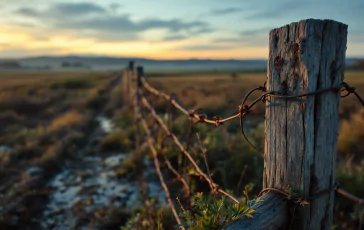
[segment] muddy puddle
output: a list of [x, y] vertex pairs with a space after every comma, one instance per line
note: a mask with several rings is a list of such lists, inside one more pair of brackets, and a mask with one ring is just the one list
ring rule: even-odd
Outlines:
[[[104, 153], [100, 152], [99, 154], [88, 155], [84, 153], [79, 153], [77, 159], [66, 163], [62, 170], [49, 182], [48, 186], [51, 190], [49, 197], [49, 201], [39, 220], [40, 225], [42, 229], [55, 229], [59, 230], [68, 229], [98, 229], [92, 224], [96, 221], [107, 217], [107, 210], [114, 209], [132, 210], [135, 206], [140, 205], [140, 186], [138, 181], [131, 181], [116, 175], [115, 169], [130, 153]], [[165, 199], [164, 194], [157, 180], [150, 180], [147, 185], [149, 192], [148, 197], [157, 197], [163, 204]], [[113, 132], [114, 126], [112, 122], [105, 117], [97, 116], [97, 120], [101, 129], [103, 134]], [[149, 175], [155, 174], [153, 164], [145, 159], [145, 163], [144, 176], [150, 177]]]

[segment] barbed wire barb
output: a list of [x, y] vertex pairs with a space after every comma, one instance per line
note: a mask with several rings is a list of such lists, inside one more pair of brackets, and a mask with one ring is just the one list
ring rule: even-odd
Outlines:
[[161, 118], [156, 113], [153, 107], [152, 107], [144, 96], [142, 96], [141, 99], [141, 103], [145, 108], [149, 110], [153, 117], [158, 123], [161, 127], [180, 149], [184, 154], [193, 166], [199, 176], [200, 176], [207, 182], [208, 182], [212, 190], [217, 192], [223, 194], [231, 199], [236, 203], [239, 203], [239, 201], [231, 195], [229, 194], [225, 191], [219, 188], [219, 186], [211, 180], [209, 176], [208, 176], [203, 172], [195, 161], [190, 154], [183, 146], [176, 136], [172, 133], [170, 131]]
[[[161, 184], [166, 194], [166, 198], [167, 202], [169, 205], [175, 218], [177, 223], [180, 225], [181, 223], [177, 212], [171, 200], [169, 190], [165, 182], [162, 174], [160, 168], [160, 166], [157, 155], [157, 152], [153, 144], [153, 140], [151, 136], [151, 134], [146, 121], [143, 115], [142, 115], [140, 119], [140, 121], [145, 132], [147, 136], [147, 143], [153, 155], [154, 162], [155, 168]], [[181, 226], [180, 228], [184, 230], [185, 228]]]
[[[172, 97], [150, 86], [144, 78], [141, 78], [142, 86], [149, 92], [157, 96], [162, 97], [168, 101], [175, 107], [190, 118], [198, 119], [194, 124], [191, 119], [189, 138], [191, 137], [192, 127], [199, 122], [211, 124], [215, 125], [217, 127], [228, 121], [239, 118], [241, 130], [243, 137], [247, 142], [250, 145], [264, 156], [264, 153], [253, 145], [245, 135], [243, 122], [245, 117], [258, 102], [266, 103], [268, 97], [284, 99], [293, 99], [311, 96], [328, 92], [332, 92], [336, 93], [340, 91], [347, 93], [339, 96], [346, 97], [353, 93], [364, 108], [364, 99], [356, 92], [355, 87], [352, 87], [344, 81], [337, 86], [333, 86], [323, 89], [319, 89], [313, 92], [304, 93], [297, 95], [288, 95], [273, 91], [267, 91], [266, 83], [262, 86], [257, 87], [248, 92], [246, 96], [243, 99], [241, 105], [239, 105], [239, 113], [230, 117], [223, 119], [216, 115], [213, 120], [207, 119], [206, 114], [197, 114], [195, 110], [187, 110]], [[168, 127], [164, 123], [162, 119], [157, 115], [153, 107], [149, 103], [145, 97], [141, 97], [141, 101], [144, 107], [148, 109], [157, 123], [168, 135], [180, 149], [196, 170], [198, 175], [208, 182], [212, 191], [216, 191], [232, 199], [234, 202], [239, 203], [237, 199], [218, 187], [212, 180], [210, 176], [205, 174], [199, 167], [192, 157], [179, 141], [175, 135], [169, 131]], [[321, 193], [331, 192], [333, 190], [346, 197], [352, 201], [364, 206], [364, 200], [357, 197], [344, 190], [340, 189], [336, 183], [333, 188]], [[258, 197], [267, 192], [274, 192], [285, 196], [291, 199], [291, 195], [284, 191], [274, 188], [266, 188], [259, 193]], [[262, 91], [262, 94], [249, 104], [247, 102], [250, 96], [256, 91]], [[301, 204], [306, 204], [307, 199], [301, 198], [297, 198], [297, 201]], [[166, 161], [167, 167], [171, 166], [170, 162]], [[192, 147], [188, 141], [187, 149], [188, 148]]]

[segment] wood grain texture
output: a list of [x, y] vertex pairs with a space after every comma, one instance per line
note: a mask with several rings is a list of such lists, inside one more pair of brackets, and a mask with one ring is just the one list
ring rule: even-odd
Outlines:
[[[288, 204], [283, 200], [269, 198], [264, 202], [272, 202], [269, 210], [269, 204], [256, 207], [257, 211], [253, 219], [249, 220], [242, 218], [234, 222], [226, 228], [227, 230], [246, 229], [288, 229], [302, 230], [331, 229], [333, 206], [333, 198], [334, 172], [339, 119], [340, 91], [335, 92], [331, 91], [317, 95], [304, 97], [299, 99], [285, 99], [268, 97], [266, 104], [264, 166], [263, 179], [263, 187], [285, 190], [290, 187], [299, 197], [310, 199], [310, 204], [304, 206]], [[347, 38], [347, 25], [330, 20], [320, 20], [308, 19], [269, 31], [269, 55], [267, 75], [267, 90], [291, 96], [316, 91], [338, 85], [343, 81]], [[288, 221], [283, 225], [281, 221]]]
[[140, 102], [141, 96], [139, 92], [141, 87], [141, 78], [142, 78], [144, 74], [143, 67], [137, 67], [136, 69], [130, 70], [130, 71], [132, 75], [132, 85], [131, 90], [132, 94], [131, 97], [133, 101], [134, 117], [134, 124], [136, 129], [135, 134], [135, 151], [139, 151], [140, 150], [141, 140], [141, 134], [139, 125], [140, 121], [141, 112]]
[[[325, 190], [332, 188], [334, 181], [334, 167], [339, 119], [338, 115], [340, 96], [340, 91], [336, 92], [328, 92], [318, 95], [305, 97], [300, 99], [287, 99], [269, 98], [266, 109], [266, 113], [264, 177], [263, 186], [282, 189], [290, 187], [302, 197], [312, 197]], [[329, 20], [316, 20], [310, 19], [288, 25], [271, 31], [269, 35], [270, 42], [269, 49], [268, 78], [267, 85], [268, 91], [276, 91], [288, 95], [296, 95], [330, 87], [337, 86], [342, 82], [344, 70], [347, 33], [347, 26], [341, 23]], [[295, 214], [298, 218], [295, 222], [293, 229], [330, 229], [332, 220], [333, 192], [329, 192], [314, 198], [310, 205], [303, 207], [297, 206]]]
[[131, 106], [131, 98], [130, 98], [132, 93], [131, 90], [131, 84], [132, 70], [126, 69], [124, 70], [123, 71], [122, 83], [123, 89], [123, 100], [126, 106], [129, 107]]

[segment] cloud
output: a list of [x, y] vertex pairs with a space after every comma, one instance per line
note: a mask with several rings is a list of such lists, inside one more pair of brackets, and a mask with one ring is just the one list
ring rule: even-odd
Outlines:
[[36, 10], [32, 8], [26, 7], [22, 7], [17, 10], [14, 12], [20, 15], [26, 16], [29, 17], [36, 17], [40, 16], [39, 12]]
[[200, 21], [187, 22], [183, 22], [178, 19], [167, 20], [155, 19], [145, 19], [137, 22], [130, 19], [128, 15], [119, 15], [115, 16], [99, 17], [95, 18], [76, 20], [58, 20], [55, 25], [60, 28], [73, 29], [87, 29], [92, 30], [113, 32], [117, 33], [118, 31], [123, 32], [142, 32], [151, 29], [165, 29], [171, 32], [187, 31], [193, 33], [201, 33], [209, 30], [209, 26], [205, 23]]
[[214, 31], [216, 30], [211, 27], [207, 25], [209, 24], [204, 24], [204, 26], [202, 26], [198, 29], [194, 31], [193, 31], [190, 33], [196, 35], [200, 34], [209, 33]]
[[233, 36], [227, 37], [217, 38], [212, 41], [215, 43], [221, 43], [235, 45], [242, 45], [252, 47], [259, 47], [268, 45], [268, 36], [269, 28], [256, 28], [258, 29], [246, 30], [242, 31]]
[[252, 20], [262, 20], [273, 19], [286, 18], [290, 16], [296, 12], [300, 9], [302, 10], [303, 7], [307, 7], [307, 3], [302, 1], [301, 2], [297, 1], [291, 1], [285, 0], [287, 1], [275, 2], [269, 2], [269, 4], [265, 4], [260, 7], [256, 7], [253, 9], [258, 9], [258, 11], [252, 12], [255, 12], [251, 14], [246, 16], [245, 19]]
[[182, 40], [188, 38], [187, 36], [183, 35], [169, 35], [171, 36], [167, 36], [163, 38], [163, 41], [171, 41]]
[[234, 47], [232, 46], [227, 46], [209, 45], [191, 45], [187, 46], [182, 46], [177, 49], [182, 50], [195, 51], [218, 50], [224, 50], [231, 49]]
[[[72, 31], [76, 31], [80, 37], [90, 36], [103, 41], [116, 41], [137, 40], [140, 33], [150, 30], [162, 29], [169, 33], [177, 33], [181, 32], [186, 35], [196, 35], [213, 32], [214, 30], [208, 23], [197, 20], [188, 22], [180, 19], [170, 19], [166, 20], [155, 18], [148, 18], [136, 21], [131, 19], [130, 15], [117, 13], [108, 7], [104, 8], [98, 5], [91, 3], [60, 3], [51, 5], [47, 8], [42, 10], [37, 10], [34, 8], [21, 8], [15, 12], [21, 15], [34, 18], [43, 23], [44, 27], [54, 31], [64, 32], [68, 34], [72, 33]], [[183, 39], [174, 37], [167, 36], [166, 39]], [[117, 4], [112, 6], [116, 8], [120, 6]]]
[[11, 24], [26, 28], [33, 28], [36, 26], [34, 24], [26, 22], [14, 22]]
[[52, 5], [50, 11], [54, 14], [66, 16], [83, 15], [94, 13], [105, 13], [106, 11], [105, 9], [95, 4], [91, 3], [84, 2], [82, 3], [60, 3]]
[[220, 16], [236, 13], [241, 11], [243, 10], [239, 8], [235, 8], [231, 7], [230, 8], [220, 9], [213, 10], [211, 13], [211, 15]]
[[105, 9], [99, 6], [92, 3], [88, 3], [59, 3], [51, 5], [47, 10], [38, 10], [34, 8], [28, 7], [23, 7], [15, 11], [17, 14], [28, 17], [41, 19], [60, 20], [67, 20], [71, 17], [80, 17], [95, 14], [103, 14], [107, 13]]
[[245, 40], [240, 37], [228, 37], [226, 38], [217, 38], [213, 40], [213, 42], [220, 43], [235, 43], [242, 42]]
[[118, 3], [111, 3], [109, 6], [110, 9], [115, 11], [122, 7], [122, 5]]

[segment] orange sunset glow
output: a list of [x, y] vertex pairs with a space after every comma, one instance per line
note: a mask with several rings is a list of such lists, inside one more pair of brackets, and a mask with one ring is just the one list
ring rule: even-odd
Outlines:
[[124, 57], [139, 57], [157, 59], [186, 59], [190, 58], [233, 59], [265, 59], [268, 54], [268, 36], [269, 30], [300, 19], [313, 17], [320, 18], [324, 17], [337, 19], [349, 24], [348, 56], [359, 57], [364, 54], [364, 32], [358, 21], [364, 16], [360, 12], [361, 3], [349, 5], [342, 1], [333, 1], [328, 7], [332, 10], [326, 12], [308, 5], [295, 8], [286, 4], [289, 9], [289, 13], [283, 13], [285, 8], [278, 8], [283, 12], [272, 14], [269, 10], [273, 7], [269, 1], [256, 1], [265, 4], [258, 10], [254, 7], [260, 4], [251, 2], [230, 1], [224, 8], [220, 1], [209, 1], [209, 8], [204, 7], [203, 1], [196, 2], [188, 1], [184, 4], [165, 1], [160, 1], [154, 4], [141, 1], [125, 2], [104, 1], [97, 4], [78, 1], [71, 2], [35, 0], [38, 4], [36, 8], [29, 2], [20, 0], [6, 5], [2, 10], [4, 16], [0, 20], [0, 58], [11, 58], [42, 55], [64, 55], [68, 54], [91, 55], [102, 55]]

